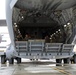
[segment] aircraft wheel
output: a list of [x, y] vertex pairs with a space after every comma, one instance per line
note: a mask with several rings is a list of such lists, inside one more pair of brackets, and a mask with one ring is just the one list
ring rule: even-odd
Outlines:
[[1, 64], [5, 64], [6, 60], [6, 55], [1, 55]]
[[21, 58], [17, 58], [17, 64], [20, 64], [21, 62]]
[[56, 66], [60, 66], [62, 62], [62, 59], [56, 59]]
[[12, 58], [10, 59], [9, 60], [9, 64], [13, 64], [14, 63], [14, 59]]
[[30, 59], [31, 61], [33, 60], [31, 59]]
[[69, 58], [65, 58], [64, 60], [64, 64], [69, 64], [70, 61]]
[[76, 55], [74, 55], [73, 58], [74, 59], [73, 62], [76, 63]]
[[35, 60], [38, 61], [38, 59]]

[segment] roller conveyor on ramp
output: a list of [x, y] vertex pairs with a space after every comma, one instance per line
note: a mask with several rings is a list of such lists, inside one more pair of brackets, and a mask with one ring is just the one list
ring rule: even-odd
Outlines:
[[56, 43], [45, 43], [45, 41], [43, 40], [30, 40], [28, 41], [16, 41], [16, 50], [18, 53], [20, 57], [28, 58], [33, 59], [34, 58], [39, 59], [44, 58], [55, 59], [68, 58], [73, 56], [74, 55], [73, 51], [74, 45], [70, 44]]

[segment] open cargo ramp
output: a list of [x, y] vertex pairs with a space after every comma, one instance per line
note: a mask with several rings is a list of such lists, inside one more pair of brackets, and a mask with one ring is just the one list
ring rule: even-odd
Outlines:
[[55, 59], [68, 58], [73, 56], [74, 55], [73, 51], [74, 45], [70, 44], [55, 43], [45, 43], [45, 41], [43, 40], [30, 40], [28, 41], [17, 41], [16, 44], [16, 50], [18, 53], [19, 57], [27, 58], [31, 59], [35, 59], [33, 58], [38, 59], [44, 58]]

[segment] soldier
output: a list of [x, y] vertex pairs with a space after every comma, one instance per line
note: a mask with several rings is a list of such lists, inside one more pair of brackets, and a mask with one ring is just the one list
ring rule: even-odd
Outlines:
[[22, 41], [23, 39], [22, 35], [20, 33], [17, 37], [18, 42], [19, 41]]
[[48, 43], [50, 43], [50, 39], [48, 35], [45, 37], [45, 42]]
[[29, 37], [26, 33], [24, 40], [24, 41], [28, 41]]

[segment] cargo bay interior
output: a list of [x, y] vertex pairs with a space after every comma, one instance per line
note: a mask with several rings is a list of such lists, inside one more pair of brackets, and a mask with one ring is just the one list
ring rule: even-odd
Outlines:
[[[26, 34], [29, 35], [30, 39], [45, 39], [46, 36], [48, 36], [50, 40], [51, 43], [68, 43], [68, 42], [71, 37], [73, 26], [73, 24], [71, 23], [67, 23], [67, 25], [65, 25], [66, 23], [62, 25], [58, 17], [62, 18], [63, 16], [60, 14], [64, 11], [49, 12], [39, 11], [35, 11], [25, 10], [19, 9], [15, 7], [13, 9], [13, 19], [12, 17], [13, 21], [13, 25], [14, 31], [16, 31], [15, 35], [17, 35], [14, 37], [17, 37], [18, 34], [22, 34], [21, 35], [24, 40]], [[52, 18], [54, 17], [58, 18], [56, 19]], [[58, 37], [59, 39], [59, 40], [57, 39]], [[63, 18], [62, 20], [64, 20]], [[49, 14], [50, 13], [52, 14]], [[51, 16], [52, 15], [54, 16]]]
[[[49, 18], [49, 21], [47, 17], [37, 17], [37, 18], [33, 18], [33, 17], [30, 18], [31, 17], [25, 19], [19, 23], [19, 29], [23, 37], [25, 37], [25, 34], [28, 34], [31, 37], [31, 39], [45, 39], [46, 36], [49, 36], [50, 40], [52, 36], [51, 35], [54, 34], [57, 31], [59, 30], [60, 27], [57, 22], [56, 23], [53, 20]], [[55, 40], [52, 40], [53, 43]], [[38, 18], [39, 20], [36, 20]], [[36, 22], [36, 21], [39, 21], [39, 22]], [[41, 21], [42, 19], [43, 21]], [[28, 23], [28, 21], [30, 22]], [[59, 37], [56, 37], [59, 38]], [[58, 34], [60, 34], [58, 33]], [[44, 19], [44, 20], [43, 19]], [[31, 22], [32, 21], [32, 22]], [[40, 21], [41, 21], [41, 22]], [[48, 22], [48, 23], [47, 23]]]

